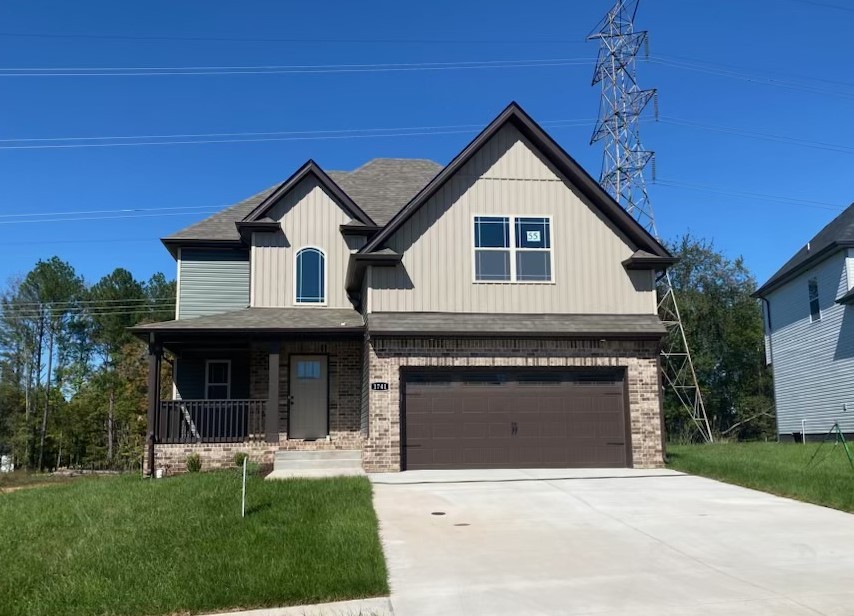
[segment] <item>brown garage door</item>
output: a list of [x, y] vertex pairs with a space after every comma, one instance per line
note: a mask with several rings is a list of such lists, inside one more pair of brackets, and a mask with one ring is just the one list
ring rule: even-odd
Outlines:
[[453, 373], [443, 372], [405, 373], [404, 446], [404, 468], [413, 469], [580, 467], [624, 467], [630, 464], [630, 446], [626, 429], [626, 410], [622, 372], [517, 371], [509, 372], [458, 371]]

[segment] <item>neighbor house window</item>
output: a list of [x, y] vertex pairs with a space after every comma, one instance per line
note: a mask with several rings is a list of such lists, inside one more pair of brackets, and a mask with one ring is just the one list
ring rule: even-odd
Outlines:
[[205, 395], [206, 399], [228, 399], [230, 395], [231, 364], [230, 360], [208, 360], [206, 363], [206, 372]]
[[550, 219], [546, 217], [501, 217], [475, 216], [474, 221], [474, 281], [485, 282], [552, 282], [552, 262], [550, 224]]
[[296, 254], [295, 273], [295, 301], [299, 304], [322, 304], [326, 302], [325, 287], [326, 281], [325, 254], [319, 248], [303, 248]]
[[810, 310], [810, 316], [811, 322], [815, 322], [821, 320], [821, 314], [819, 300], [818, 288], [816, 279], [812, 279], [808, 281], [809, 304]]

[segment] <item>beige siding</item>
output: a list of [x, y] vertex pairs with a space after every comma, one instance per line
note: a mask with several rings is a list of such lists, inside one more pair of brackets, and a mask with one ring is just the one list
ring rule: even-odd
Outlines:
[[350, 220], [350, 216], [339, 207], [314, 178], [309, 177], [299, 184], [267, 214], [271, 219], [281, 221], [284, 234], [254, 233], [252, 251], [252, 296], [253, 306], [264, 307], [285, 307], [294, 305], [294, 261], [296, 253], [302, 248], [309, 246], [320, 248], [326, 253], [327, 290], [327, 307], [342, 308], [351, 307], [344, 288], [344, 281], [350, 250], [338, 227]]
[[[489, 142], [429, 201], [386, 242], [387, 246], [403, 254], [403, 264], [394, 268], [373, 267], [369, 309], [374, 312], [394, 311], [647, 314], [657, 312], [651, 272], [627, 272], [621, 263], [637, 249], [608, 223], [601, 214], [582, 200], [533, 149], [514, 127], [506, 126]], [[475, 215], [552, 216], [553, 283], [474, 283], [473, 278], [473, 219]]]

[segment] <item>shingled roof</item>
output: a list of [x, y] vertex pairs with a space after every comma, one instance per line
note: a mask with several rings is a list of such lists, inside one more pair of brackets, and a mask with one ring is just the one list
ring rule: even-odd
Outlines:
[[755, 292], [754, 296], [761, 297], [804, 271], [812, 264], [843, 248], [854, 247], [854, 202], [849, 207], [827, 225], [807, 243], [792, 257]]
[[[377, 158], [352, 171], [334, 171], [327, 173], [343, 191], [379, 225], [383, 225], [441, 170], [442, 166], [435, 162], [423, 159], [387, 159]], [[244, 219], [268, 196], [282, 184], [276, 184], [232, 206], [226, 208], [163, 239], [166, 244], [179, 244], [184, 241], [240, 241], [235, 223]]]
[[426, 185], [443, 167], [434, 161], [423, 159], [397, 159], [379, 158], [372, 160], [351, 172], [334, 171], [327, 174], [379, 225], [384, 225]]

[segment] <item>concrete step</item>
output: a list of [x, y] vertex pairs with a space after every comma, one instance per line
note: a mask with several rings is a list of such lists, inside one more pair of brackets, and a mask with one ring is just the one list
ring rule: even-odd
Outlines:
[[337, 468], [315, 469], [300, 469], [274, 470], [266, 476], [265, 480], [277, 480], [301, 478], [314, 479], [347, 476], [362, 476], [366, 474], [360, 465], [358, 468]]
[[290, 461], [321, 460], [356, 460], [361, 462], [362, 455], [360, 450], [327, 450], [309, 451], [287, 450], [280, 450], [275, 453], [275, 460]]
[[274, 470], [310, 470], [315, 469], [319, 470], [337, 468], [362, 468], [361, 458], [343, 459], [276, 459], [274, 462]]

